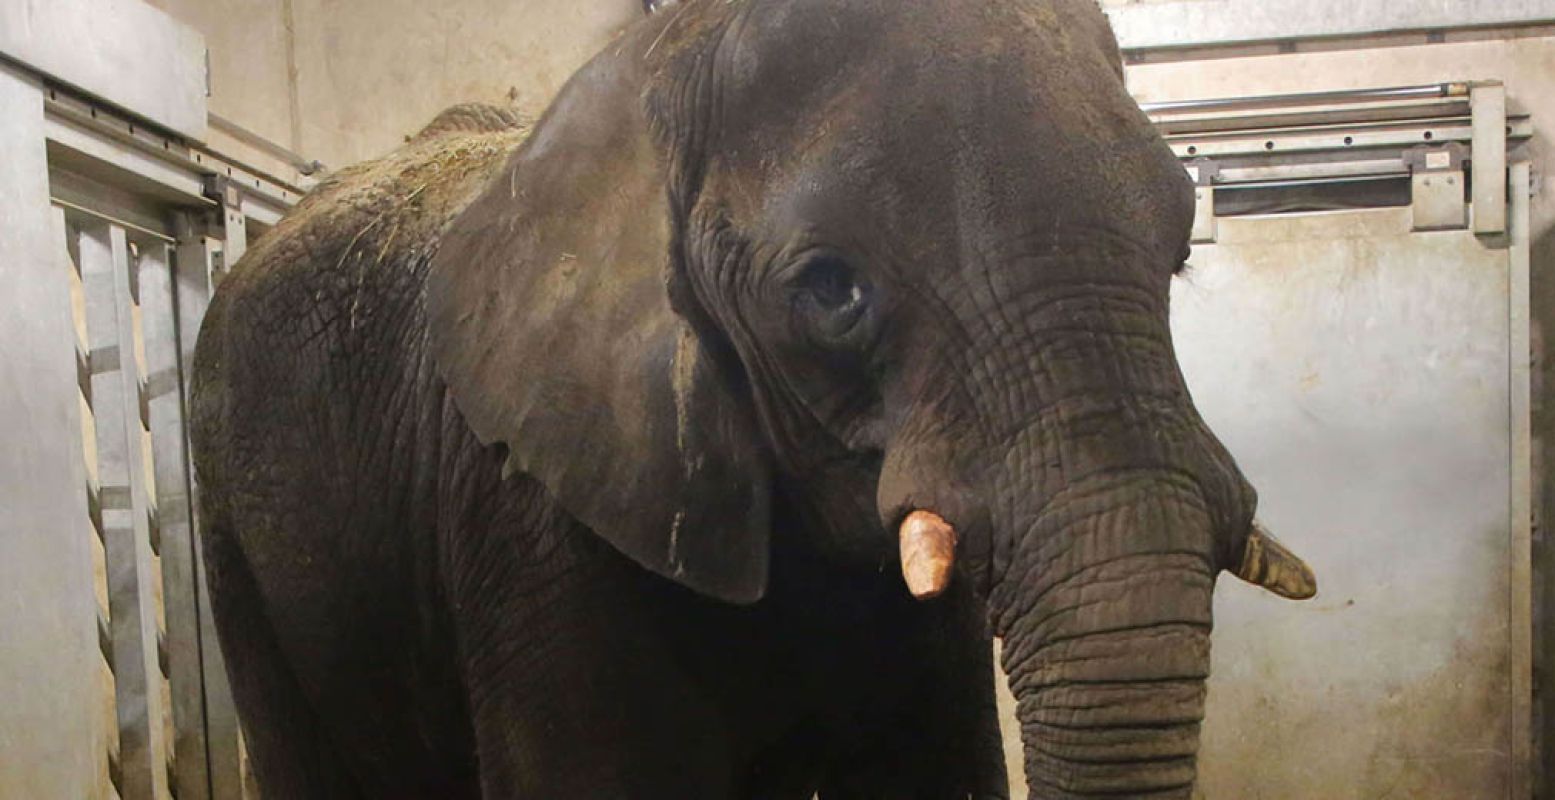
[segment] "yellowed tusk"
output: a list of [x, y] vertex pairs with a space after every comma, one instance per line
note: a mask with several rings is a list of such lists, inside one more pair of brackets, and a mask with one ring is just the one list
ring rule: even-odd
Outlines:
[[900, 551], [903, 575], [908, 588], [915, 598], [922, 600], [941, 595], [949, 585], [953, 572], [957, 537], [953, 527], [936, 513], [920, 509], [912, 512], [904, 519], [899, 529]]
[[1247, 537], [1241, 564], [1233, 573], [1239, 578], [1283, 597], [1300, 600], [1313, 597], [1317, 590], [1315, 574], [1307, 564], [1284, 546], [1258, 521], [1254, 520], [1251, 531]]

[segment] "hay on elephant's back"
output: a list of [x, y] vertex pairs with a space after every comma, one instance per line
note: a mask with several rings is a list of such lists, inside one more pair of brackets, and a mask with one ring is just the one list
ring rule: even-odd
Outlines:
[[330, 193], [333, 201], [359, 208], [362, 201], [373, 206], [394, 205], [396, 200], [407, 201], [419, 200], [419, 205], [433, 211], [438, 201], [463, 199], [444, 195], [465, 188], [472, 173], [492, 173], [527, 138], [532, 122], [511, 108], [475, 103], [452, 106], [440, 114], [401, 147], [384, 157], [347, 168], [320, 185], [319, 190], [338, 181], [342, 185], [337, 192]]
[[[263, 272], [287, 269], [289, 263], [311, 261], [328, 252], [337, 270], [352, 262], [358, 270], [370, 267], [398, 249], [413, 254], [431, 244], [460, 208], [466, 206], [523, 142], [531, 129], [530, 121], [512, 109], [473, 102], [446, 109], [401, 147], [382, 157], [340, 169], [324, 179], [244, 258], [244, 267]], [[293, 252], [265, 253], [267, 244]]]

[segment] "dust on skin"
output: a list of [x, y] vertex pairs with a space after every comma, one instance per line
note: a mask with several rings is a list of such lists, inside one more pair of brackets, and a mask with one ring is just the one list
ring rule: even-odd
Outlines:
[[[338, 268], [371, 246], [373, 258], [355, 258], [359, 286], [362, 272], [383, 261], [401, 237], [420, 242], [432, 240], [451, 219], [452, 212], [466, 205], [485, 184], [477, 173], [493, 173], [527, 137], [532, 123], [512, 108], [469, 102], [445, 110], [400, 148], [377, 160], [364, 162], [331, 173], [294, 208], [282, 225], [297, 230], [355, 230], [347, 247], [338, 255]], [[257, 255], [273, 243], [279, 247], [289, 246], [285, 236], [262, 238], [250, 251], [249, 268], [235, 277], [259, 278], [264, 267], [274, 268], [287, 262]]]
[[[694, 333], [684, 327], [677, 341], [671, 378], [676, 414], [676, 444], [685, 474], [689, 477], [695, 470], [697, 465], [687, 448], [687, 434], [689, 422], [688, 410], [690, 403], [690, 393], [693, 389], [699, 349]], [[684, 568], [678, 554], [679, 536], [681, 525], [685, 517], [685, 509], [677, 510], [674, 517], [668, 545], [668, 560], [675, 568], [676, 575], [683, 574]]]
[[[466, 103], [447, 108], [401, 147], [385, 156], [335, 171], [312, 189], [273, 231], [252, 244], [239, 267], [224, 279], [232, 284], [293, 281], [320, 257], [333, 257], [338, 286], [349, 282], [351, 298], [347, 308], [347, 333], [356, 334], [360, 316], [372, 313], [372, 304], [360, 302], [368, 288], [370, 271], [388, 269], [387, 258], [429, 259], [455, 215], [467, 206], [529, 135], [533, 122], [513, 108], [480, 103]], [[313, 280], [315, 302], [321, 302], [327, 287]]]

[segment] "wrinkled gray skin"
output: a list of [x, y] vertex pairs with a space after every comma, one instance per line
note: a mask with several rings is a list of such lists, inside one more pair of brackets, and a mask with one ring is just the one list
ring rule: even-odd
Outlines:
[[[194, 389], [195, 443], [216, 619], [260, 781], [269, 796], [700, 797], [1003, 797], [988, 655], [989, 634], [1004, 637], [1003, 664], [1016, 696], [1033, 796], [1189, 796], [1204, 702], [1214, 579], [1244, 547], [1255, 495], [1194, 409], [1175, 361], [1167, 320], [1168, 284], [1184, 259], [1193, 203], [1181, 169], [1125, 91], [1115, 42], [1093, 0], [688, 0], [636, 25], [575, 75], [528, 139], [495, 111], [457, 111], [395, 156], [338, 175], [253, 249], [219, 290], [200, 338]], [[912, 508], [934, 509], [960, 534], [953, 591], [919, 604], [901, 586], [894, 529]]]

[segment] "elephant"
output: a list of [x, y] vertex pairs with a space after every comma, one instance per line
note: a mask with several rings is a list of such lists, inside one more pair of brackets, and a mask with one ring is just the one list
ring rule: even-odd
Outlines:
[[218, 287], [198, 337], [191, 382], [191, 436], [212, 612], [258, 784], [269, 797], [1007, 798], [992, 640], [1018, 705], [1026, 778], [1033, 797], [1190, 796], [1206, 695], [1214, 584], [1221, 570], [1298, 600], [1317, 590], [1311, 570], [1255, 521], [1256, 493], [1196, 411], [1172, 349], [1167, 292], [1186, 261], [1194, 201], [1184, 170], [1125, 89], [1118, 46], [1095, 0], [682, 0], [633, 23], [572, 77], [537, 122], [481, 104], [453, 107], [393, 154], [331, 175], [253, 246]]

